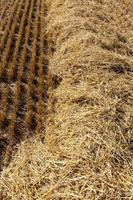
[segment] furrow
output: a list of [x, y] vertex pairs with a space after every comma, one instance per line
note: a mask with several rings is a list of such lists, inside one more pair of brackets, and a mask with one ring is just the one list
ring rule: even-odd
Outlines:
[[15, 48], [13, 52], [12, 58], [13, 58], [9, 66], [8, 76], [10, 81], [13, 78], [17, 77], [17, 73], [16, 66], [18, 64], [17, 61], [20, 62], [18, 61], [19, 59], [19, 51], [21, 51], [22, 43], [24, 34], [27, 21], [27, 16], [30, 5], [30, 1], [26, 1], [26, 3], [24, 11], [21, 22], [19, 29], [19, 30], [16, 43]]
[[40, 54], [38, 62], [38, 83], [37, 94], [38, 98], [37, 111], [37, 123], [38, 121], [37, 128], [37, 132], [39, 132], [42, 127], [42, 124], [44, 119], [44, 115], [45, 109], [44, 111], [45, 106], [44, 104], [45, 102], [43, 93], [44, 93], [45, 90], [44, 83], [45, 85], [44, 80], [44, 69], [43, 69], [45, 65], [44, 66], [45, 62], [44, 53], [44, 49], [45, 47], [46, 49], [46, 45], [44, 48], [45, 35], [45, 26], [44, 22], [45, 12], [44, 14], [45, 10], [45, 5], [43, 0], [41, 1], [40, 22], [40, 29], [39, 33], [40, 41], [39, 45], [40, 49]]
[[18, 19], [21, 18], [22, 10], [24, 5], [24, 1], [22, 0], [21, 1], [17, 11], [16, 17], [12, 26], [10, 33], [8, 37], [7, 44], [6, 44], [4, 53], [2, 55], [2, 59], [0, 65], [0, 78], [4, 81], [8, 78], [6, 77], [4, 72], [5, 72], [6, 65], [9, 61], [10, 60], [7, 60], [11, 58], [12, 50], [13, 48], [14, 50], [14, 47], [16, 39], [16, 34], [18, 33], [18, 29], [17, 31], [19, 25], [18, 23]]
[[4, 31], [1, 37], [0, 38], [0, 54], [2, 54], [2, 52], [6, 43], [8, 36], [9, 35], [12, 24], [14, 21], [15, 16], [16, 18], [17, 12], [16, 14], [19, 4], [19, 0], [16, 0], [14, 4], [10, 15], [9, 14], [9, 19]]
[[33, 96], [35, 92], [35, 87], [33, 83], [35, 75], [36, 56], [37, 54], [37, 46], [38, 26], [39, 17], [40, 9], [40, 0], [38, 0], [37, 3], [37, 8], [35, 20], [33, 26], [33, 39], [32, 46], [31, 51], [32, 49], [31, 56], [29, 64], [29, 75], [28, 80], [27, 97], [27, 111], [25, 119], [25, 125], [27, 129], [35, 130], [36, 126], [36, 122], [35, 115], [36, 110], [35, 103], [33, 99]]

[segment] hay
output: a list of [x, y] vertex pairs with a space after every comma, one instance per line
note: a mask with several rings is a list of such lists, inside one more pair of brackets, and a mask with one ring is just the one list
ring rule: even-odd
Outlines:
[[132, 29], [133, 21], [133, 14], [121, 0], [114, 1], [94, 0], [93, 1], [69, 0], [47, 0], [48, 10], [48, 25], [47, 30], [50, 53], [49, 58], [49, 73], [50, 79], [48, 113], [45, 140], [43, 145], [38, 138], [33, 138], [21, 144], [19, 148], [18, 152], [10, 166], [3, 171], [0, 184], [1, 196], [4, 200], [21, 200], [19, 199], [28, 200], [57, 200], [61, 199], [66, 200], [98, 200], [107, 199], [111, 200], [118, 199], [133, 199], [133, 114], [133, 52], [133, 33]]

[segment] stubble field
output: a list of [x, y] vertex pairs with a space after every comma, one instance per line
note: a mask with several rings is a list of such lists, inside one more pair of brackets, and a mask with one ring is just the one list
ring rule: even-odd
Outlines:
[[0, 63], [0, 141], [1, 159], [3, 159], [3, 152], [4, 154], [4, 162], [8, 161], [12, 151], [13, 146], [24, 138], [28, 135], [38, 132], [42, 129], [42, 118], [44, 121], [44, 114], [46, 99], [46, 83], [47, 65], [46, 56], [47, 46], [45, 38], [45, 25], [44, 20], [46, 13], [44, 4], [45, 2], [41, 0], [23, 0], [17, 1], [12, 0], [8, 1], [1, 1], [0, 4]]
[[5, 200], [133, 200], [133, 24], [132, 1], [128, 0], [44, 0], [27, 0], [14, 1], [10, 0], [8, 1], [0, 1], [1, 22], [0, 27], [0, 87], [1, 93], [0, 104], [1, 140], [0, 145], [2, 170], [0, 181], [0, 199]]

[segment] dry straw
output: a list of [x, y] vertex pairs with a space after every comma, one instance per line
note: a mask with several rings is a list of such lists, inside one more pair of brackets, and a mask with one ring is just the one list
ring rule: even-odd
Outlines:
[[48, 9], [47, 26], [48, 43], [50, 51], [49, 60], [49, 75], [50, 79], [48, 113], [45, 137], [45, 142], [43, 145], [38, 138], [32, 138], [26, 141], [21, 144], [17, 153], [9, 167], [4, 169], [2, 173], [0, 182], [1, 196], [4, 200], [34, 200], [101, 200], [106, 199], [110, 200], [133, 199], [133, 110], [133, 30], [133, 15], [125, 4], [120, 0], [113, 1], [97, 0], [90, 1], [78, 0], [54, 0], [47, 0]]

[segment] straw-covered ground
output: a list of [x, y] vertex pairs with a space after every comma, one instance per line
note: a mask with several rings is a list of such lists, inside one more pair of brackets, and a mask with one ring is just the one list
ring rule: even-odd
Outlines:
[[133, 15], [129, 8], [122, 0], [71, 0], [47, 0], [48, 11], [47, 24], [47, 30], [49, 49], [49, 93], [48, 112], [44, 145], [37, 137], [29, 139], [21, 144], [11, 164], [3, 170], [0, 183], [1, 199], [8, 200], [95, 200], [120, 200], [122, 199], [129, 200], [133, 199]]

